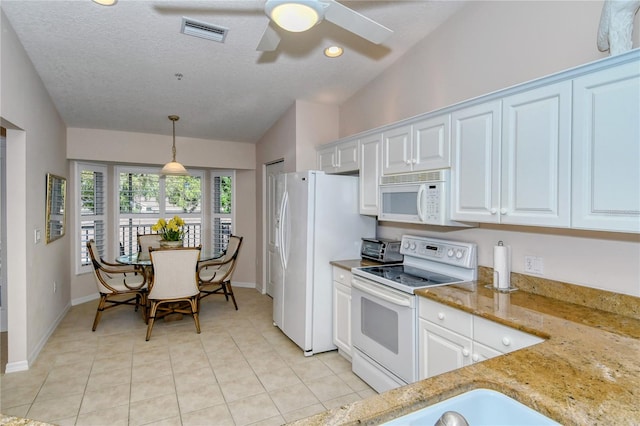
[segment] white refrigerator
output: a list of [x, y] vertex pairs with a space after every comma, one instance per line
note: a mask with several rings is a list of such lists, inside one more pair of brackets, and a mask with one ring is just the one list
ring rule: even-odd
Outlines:
[[279, 174], [276, 183], [277, 204], [276, 211], [276, 238], [278, 262], [276, 267], [281, 268], [277, 273], [273, 297], [273, 318], [276, 325], [309, 356], [318, 353], [336, 349], [332, 336], [332, 268], [329, 262], [333, 260], [360, 258], [361, 237], [372, 237], [376, 235], [376, 223], [375, 218], [358, 214], [358, 176], [327, 175], [320, 171], [308, 171]]

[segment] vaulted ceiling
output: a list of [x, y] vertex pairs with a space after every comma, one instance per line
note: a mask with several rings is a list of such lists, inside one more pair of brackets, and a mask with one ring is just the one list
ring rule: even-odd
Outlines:
[[[0, 6], [14, 28], [67, 126], [161, 134], [171, 134], [171, 123], [166, 117], [172, 113], [181, 117], [176, 126], [177, 136], [255, 143], [297, 99], [339, 105], [369, 82], [463, 6], [463, 1], [341, 1], [344, 5], [393, 30], [394, 34], [382, 45], [373, 44], [325, 20], [305, 33], [289, 33], [280, 29], [281, 43], [274, 52], [258, 52], [256, 48], [270, 19], [264, 14], [264, 0], [154, 1], [122, 0], [110, 7], [101, 6], [90, 0], [1, 0]], [[181, 34], [183, 16], [227, 28], [228, 32], [224, 43]], [[342, 46], [346, 51], [340, 58], [330, 59], [323, 55], [324, 48], [333, 44]]]

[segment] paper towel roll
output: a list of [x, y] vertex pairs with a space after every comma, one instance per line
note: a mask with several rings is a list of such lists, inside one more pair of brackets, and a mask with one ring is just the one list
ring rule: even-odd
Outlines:
[[501, 240], [496, 247], [494, 245], [494, 277], [493, 284], [494, 288], [503, 289], [510, 289], [510, 267], [511, 259], [509, 246], [505, 246]]

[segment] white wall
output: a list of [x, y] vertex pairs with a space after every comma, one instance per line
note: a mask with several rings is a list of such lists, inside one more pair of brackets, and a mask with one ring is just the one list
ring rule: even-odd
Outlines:
[[263, 278], [264, 269], [263, 248], [265, 228], [265, 214], [263, 210], [265, 197], [265, 185], [264, 181], [265, 165], [280, 160], [284, 160], [283, 171], [288, 172], [316, 169], [316, 146], [334, 140], [338, 138], [338, 106], [307, 102], [298, 100], [282, 115], [262, 137], [256, 145], [256, 233], [257, 237], [256, 248], [256, 279], [260, 284], [256, 287], [265, 289]]
[[[341, 137], [380, 126], [436, 109], [473, 97], [602, 58], [609, 54], [597, 51], [596, 38], [602, 6], [602, 1], [500, 1], [494, 2], [472, 1], [433, 33], [414, 47], [401, 59], [340, 107], [340, 133]], [[544, 277], [551, 279], [633, 295], [640, 296], [640, 235], [590, 232], [544, 228], [482, 225], [479, 229], [449, 231], [442, 228], [396, 225], [384, 222], [378, 231], [381, 237], [398, 237], [404, 233], [436, 235], [445, 238], [473, 241], [479, 243], [479, 264], [492, 267], [492, 248], [500, 239], [513, 247], [512, 271], [523, 272], [525, 255], [543, 256], [544, 260]], [[636, 16], [634, 35], [634, 47], [640, 46], [640, 33]]]
[[[69, 273], [69, 234], [49, 244], [44, 243], [45, 219], [46, 173], [50, 172], [67, 177], [67, 165], [65, 147], [66, 129], [40, 79], [3, 12], [1, 16], [0, 101], [0, 114], [3, 126], [7, 128], [7, 208], [8, 336], [8, 372], [26, 369], [34, 359], [69, 306], [70, 296]], [[37, 245], [34, 241], [34, 229], [40, 229], [44, 239]], [[57, 291], [53, 293], [53, 281], [57, 281]]]
[[[107, 130], [76, 128], [68, 128], [67, 133], [67, 158], [72, 159], [78, 159], [109, 162], [155, 165], [162, 165], [171, 160], [172, 135], [161, 135]], [[189, 138], [176, 136], [176, 160], [188, 167], [196, 167], [234, 169], [253, 169], [255, 165], [255, 144]]]

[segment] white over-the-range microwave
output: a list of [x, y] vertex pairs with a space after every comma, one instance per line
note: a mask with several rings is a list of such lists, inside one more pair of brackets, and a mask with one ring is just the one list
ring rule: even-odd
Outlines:
[[382, 176], [380, 180], [379, 193], [379, 209], [378, 220], [400, 222], [447, 226], [475, 226], [475, 224], [454, 221], [450, 220], [449, 183], [450, 170], [446, 169], [436, 170], [403, 174]]

